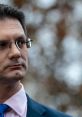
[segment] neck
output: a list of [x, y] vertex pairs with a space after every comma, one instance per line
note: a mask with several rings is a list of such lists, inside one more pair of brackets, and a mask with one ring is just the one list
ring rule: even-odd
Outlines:
[[5, 102], [8, 98], [15, 94], [16, 92], [20, 90], [22, 86], [21, 85], [20, 81], [17, 82], [13, 84], [1, 84], [0, 82], [0, 103], [1, 103]]

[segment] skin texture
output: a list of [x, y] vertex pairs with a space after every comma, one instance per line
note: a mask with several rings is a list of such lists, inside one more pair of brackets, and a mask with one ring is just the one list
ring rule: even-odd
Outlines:
[[2, 20], [0, 20], [0, 40], [10, 40], [12, 42], [11, 47], [6, 50], [0, 50], [0, 103], [5, 101], [6, 100], [15, 93], [19, 90], [20, 90], [21, 87], [20, 80], [23, 79], [26, 73], [28, 66], [28, 50], [26, 46], [24, 49], [20, 50], [17, 48], [14, 42], [15, 40], [21, 36], [25, 38], [26, 40], [26, 36], [24, 31], [19, 21], [15, 19], [12, 19], [6, 18]]

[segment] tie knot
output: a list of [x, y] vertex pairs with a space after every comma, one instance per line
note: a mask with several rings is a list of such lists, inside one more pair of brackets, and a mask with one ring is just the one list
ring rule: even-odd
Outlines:
[[3, 113], [7, 111], [9, 107], [8, 105], [4, 104], [0, 104], [0, 113]]

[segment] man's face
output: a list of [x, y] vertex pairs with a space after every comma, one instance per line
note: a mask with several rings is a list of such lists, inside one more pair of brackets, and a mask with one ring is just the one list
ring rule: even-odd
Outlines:
[[[21, 45], [21, 42], [26, 40], [26, 36], [22, 27], [19, 21], [15, 19], [11, 19], [7, 18], [6, 19], [0, 20], [0, 82], [1, 80], [6, 81], [4, 80], [10, 81], [19, 80], [23, 78], [25, 76], [27, 68], [28, 64], [27, 66], [28, 61], [27, 54], [27, 48], [25, 44], [23, 45]], [[19, 39], [19, 42], [20, 48], [17, 48], [16, 44], [15, 46], [15, 41], [18, 41]], [[10, 42], [9, 48], [8, 46], [7, 41]], [[20, 41], [21, 40], [23, 41]]]

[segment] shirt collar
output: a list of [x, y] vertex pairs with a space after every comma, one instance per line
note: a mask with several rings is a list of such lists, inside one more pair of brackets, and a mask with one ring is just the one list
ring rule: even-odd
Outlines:
[[5, 101], [5, 105], [6, 104], [12, 108], [18, 115], [22, 116], [26, 110], [27, 108], [27, 99], [23, 85], [22, 84], [22, 88], [15, 94], [7, 100]]

